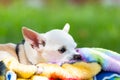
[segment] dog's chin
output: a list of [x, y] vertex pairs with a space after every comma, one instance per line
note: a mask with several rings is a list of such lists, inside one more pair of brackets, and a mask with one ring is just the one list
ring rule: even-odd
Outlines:
[[71, 61], [60, 61], [56, 62], [54, 61], [50, 61], [47, 63], [56, 64], [57, 64], [61, 66], [63, 64], [67, 63], [71, 63]]
[[72, 59], [67, 63], [72, 64], [76, 62], [80, 62], [80, 60], [72, 60]]
[[75, 63], [76, 62], [81, 62], [77, 60], [71, 60], [62, 62], [55, 63], [61, 66], [66, 63], [71, 64]]
[[51, 62], [47, 62], [53, 64], [57, 64], [61, 66], [62, 64], [67, 63], [68, 63], [68, 61], [60, 62], [55, 62], [49, 61]]
[[61, 66], [66, 63], [71, 64], [72, 64], [76, 62], [80, 62], [80, 60], [74, 60], [72, 59], [68, 61], [56, 62], [51, 62], [49, 63], [56, 64], [57, 64]]
[[80, 62], [81, 60], [80, 56], [79, 58], [75, 59], [76, 58], [73, 58], [68, 61], [63, 62], [62, 64], [67, 63], [72, 64], [76, 62]]
[[76, 55], [71, 58], [64, 60], [58, 60], [54, 61], [56, 60], [52, 61], [49, 61], [49, 63], [61, 65], [66, 63], [71, 64], [75, 63], [76, 62], [80, 62], [81, 60], [81, 56], [80, 55]]

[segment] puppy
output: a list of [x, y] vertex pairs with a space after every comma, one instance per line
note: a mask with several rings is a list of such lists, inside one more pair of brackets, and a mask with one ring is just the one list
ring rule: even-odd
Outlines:
[[3, 58], [15, 57], [20, 63], [27, 64], [33, 64], [33, 65], [37, 64], [41, 62], [48, 63], [53, 63], [60, 64], [71, 61], [69, 60], [73, 60], [80, 59], [80, 56], [78, 56], [75, 50], [76, 46], [77, 46], [74, 40], [70, 34], [68, 33], [70, 28], [69, 24], [66, 24], [62, 30], [56, 29], [49, 31], [45, 33], [39, 33], [25, 27], [22, 28], [22, 32], [24, 40], [21, 44], [13, 44], [11, 43], [2, 45], [4, 44], [1, 44], [0, 47], [0, 60], [5, 59]]

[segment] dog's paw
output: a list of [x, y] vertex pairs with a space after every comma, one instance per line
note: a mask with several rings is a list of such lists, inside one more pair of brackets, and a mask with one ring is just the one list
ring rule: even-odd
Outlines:
[[37, 66], [37, 69], [36, 74], [41, 74], [43, 72], [44, 68], [42, 67]]

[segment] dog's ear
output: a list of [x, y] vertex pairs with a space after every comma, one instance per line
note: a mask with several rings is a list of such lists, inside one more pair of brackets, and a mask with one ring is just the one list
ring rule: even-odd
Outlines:
[[45, 45], [43, 44], [44, 40], [42, 36], [40, 36], [40, 34], [32, 30], [25, 27], [22, 27], [22, 30], [23, 36], [25, 40], [26, 41], [30, 43], [33, 47], [39, 47], [40, 44], [42, 44]]
[[63, 29], [63, 31], [67, 32], [68, 34], [70, 27], [71, 26], [67, 23], [66, 23]]

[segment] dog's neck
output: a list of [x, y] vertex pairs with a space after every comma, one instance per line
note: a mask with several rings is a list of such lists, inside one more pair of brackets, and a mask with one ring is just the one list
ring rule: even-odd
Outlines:
[[29, 44], [26, 40], [24, 44], [24, 48], [26, 56], [26, 57], [31, 64], [37, 64], [38, 62], [38, 55], [36, 54], [38, 54], [36, 50], [32, 48], [30, 44]]
[[17, 44], [16, 47], [16, 53], [18, 57], [19, 62], [23, 64], [37, 64], [37, 54], [36, 56], [37, 52], [29, 45], [31, 44], [29, 44], [23, 40], [22, 43]]
[[40, 62], [47, 62], [41, 57], [40, 59], [40, 54], [39, 56], [37, 50], [33, 49], [32, 47], [28, 42], [24, 41], [24, 42], [17, 44], [16, 49], [16, 53], [18, 57], [19, 62], [23, 64], [33, 64], [34, 65], [39, 63]]

